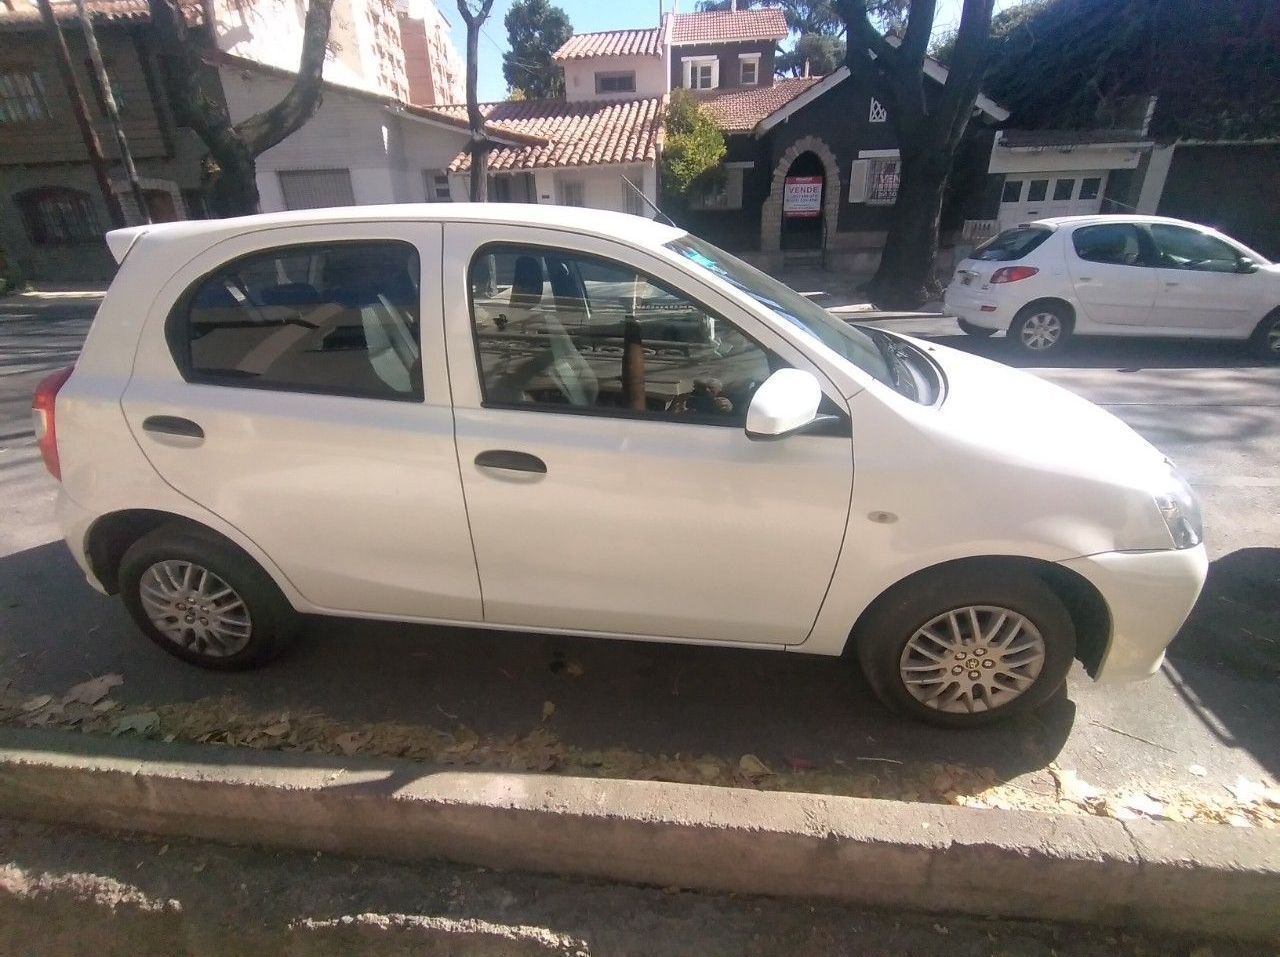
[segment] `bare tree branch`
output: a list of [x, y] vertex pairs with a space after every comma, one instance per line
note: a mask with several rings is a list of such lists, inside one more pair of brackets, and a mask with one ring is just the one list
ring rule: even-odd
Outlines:
[[252, 154], [256, 156], [276, 145], [305, 123], [319, 107], [322, 97], [322, 76], [331, 21], [331, 10], [334, 0], [309, 0], [303, 30], [303, 42], [298, 71], [290, 90], [282, 100], [269, 109], [243, 120], [235, 128]]

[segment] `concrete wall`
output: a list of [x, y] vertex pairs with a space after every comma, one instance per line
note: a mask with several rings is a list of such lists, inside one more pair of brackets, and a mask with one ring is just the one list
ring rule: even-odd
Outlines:
[[[567, 61], [563, 64], [566, 84], [566, 99], [572, 102], [595, 100], [620, 100], [661, 96], [668, 92], [667, 79], [662, 57], [654, 56], [613, 56]], [[596, 94], [594, 77], [596, 73], [612, 73], [634, 71], [636, 75], [636, 89], [635, 93]]]
[[400, 30], [410, 102], [423, 105], [457, 103], [465, 101], [464, 78], [465, 64], [453, 43], [449, 22], [432, 0], [412, 0], [401, 4], [399, 11]]

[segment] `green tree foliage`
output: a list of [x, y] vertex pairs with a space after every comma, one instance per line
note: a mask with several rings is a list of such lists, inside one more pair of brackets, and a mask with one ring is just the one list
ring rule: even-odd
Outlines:
[[662, 156], [661, 178], [664, 195], [682, 205], [690, 189], [709, 183], [721, 172], [721, 164], [727, 152], [724, 134], [712, 118], [702, 110], [695, 96], [688, 90], [678, 89], [672, 92], [665, 117], [666, 140]]
[[563, 98], [564, 82], [562, 69], [551, 57], [572, 35], [572, 26], [564, 10], [544, 0], [514, 0], [504, 19], [510, 49], [503, 54], [503, 75], [511, 90], [519, 89], [529, 99]]
[[1012, 111], [1011, 125], [1032, 128], [1075, 128], [1134, 125], [1122, 114], [1135, 96], [1158, 96], [1149, 132], [1158, 138], [1249, 138], [1275, 136], [1280, 130], [1280, 5], [1274, 0], [1032, 0], [999, 14], [993, 22], [992, 53], [985, 91]]
[[802, 34], [790, 49], [780, 54], [775, 61], [777, 72], [782, 75], [799, 76], [805, 75], [807, 63], [809, 75], [820, 76], [834, 72], [846, 59], [846, 44], [843, 37], [814, 34]]

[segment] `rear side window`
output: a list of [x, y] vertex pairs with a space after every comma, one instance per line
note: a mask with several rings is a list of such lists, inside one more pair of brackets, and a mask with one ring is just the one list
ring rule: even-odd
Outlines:
[[405, 242], [380, 241], [284, 247], [236, 259], [200, 280], [179, 301], [169, 319], [168, 336], [174, 356], [189, 382], [398, 400], [419, 400], [423, 398], [419, 322], [419, 260], [415, 248]]
[[1138, 229], [1130, 223], [1108, 223], [1077, 228], [1072, 235], [1072, 243], [1078, 257], [1085, 261], [1108, 264], [1136, 266], [1143, 265], [1142, 242]]
[[1040, 227], [1018, 227], [1000, 233], [977, 247], [969, 258], [976, 260], [1007, 262], [1021, 259], [1042, 244], [1051, 235], [1052, 230]]

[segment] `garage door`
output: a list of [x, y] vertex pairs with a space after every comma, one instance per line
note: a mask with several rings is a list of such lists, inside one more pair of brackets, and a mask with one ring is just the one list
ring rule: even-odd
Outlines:
[[1002, 193], [999, 220], [1001, 228], [1009, 228], [1020, 223], [1051, 217], [1071, 215], [1090, 215], [1100, 212], [1106, 176], [1106, 171], [1072, 171], [1074, 172], [1022, 174], [1006, 177]]

